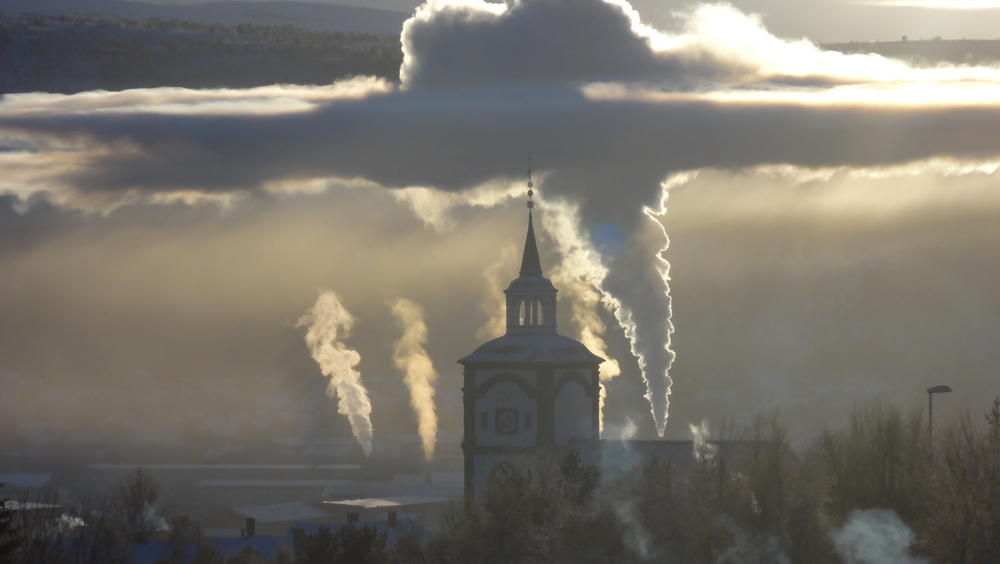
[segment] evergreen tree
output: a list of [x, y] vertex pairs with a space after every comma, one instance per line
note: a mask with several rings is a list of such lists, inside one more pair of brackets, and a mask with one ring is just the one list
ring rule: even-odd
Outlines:
[[12, 564], [14, 561], [14, 554], [19, 548], [21, 544], [21, 537], [16, 527], [14, 511], [8, 504], [7, 498], [0, 500], [0, 564]]

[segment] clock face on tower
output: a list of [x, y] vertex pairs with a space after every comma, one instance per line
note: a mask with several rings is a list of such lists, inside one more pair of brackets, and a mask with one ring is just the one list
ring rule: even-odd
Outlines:
[[495, 433], [499, 435], [512, 435], [518, 433], [518, 411], [514, 409], [497, 408], [495, 414]]

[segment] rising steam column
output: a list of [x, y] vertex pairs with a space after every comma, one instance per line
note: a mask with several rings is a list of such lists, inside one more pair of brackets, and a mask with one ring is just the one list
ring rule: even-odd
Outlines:
[[483, 492], [488, 475], [499, 463], [532, 464], [541, 449], [553, 449], [566, 445], [571, 438], [583, 440], [599, 438], [599, 383], [598, 368], [603, 359], [593, 354], [580, 342], [558, 334], [556, 327], [556, 289], [542, 273], [532, 222], [532, 192], [529, 188], [529, 222], [519, 276], [506, 288], [506, 334], [482, 345], [471, 354], [458, 361], [464, 368], [464, 438], [463, 443], [466, 499], [469, 503]]

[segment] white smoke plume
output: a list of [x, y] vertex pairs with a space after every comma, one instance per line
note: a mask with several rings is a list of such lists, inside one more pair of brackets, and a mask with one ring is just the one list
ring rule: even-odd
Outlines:
[[553, 271], [552, 278], [554, 285], [571, 300], [572, 318], [578, 329], [578, 339], [591, 351], [605, 359], [600, 368], [600, 379], [605, 382], [620, 375], [621, 371], [618, 361], [610, 356], [607, 351], [607, 345], [603, 337], [607, 328], [599, 316], [597, 311], [601, 304], [600, 294], [593, 284], [583, 278], [581, 272], [573, 272], [577, 257], [564, 255], [562, 260]]
[[880, 508], [863, 510], [855, 510], [843, 527], [832, 534], [835, 551], [845, 564], [924, 564], [927, 560], [910, 555], [909, 550], [916, 536], [891, 509]]
[[[600, 261], [599, 256], [591, 249], [586, 249], [587, 242], [580, 237], [577, 228], [571, 224], [575, 217], [543, 213], [543, 225], [549, 233], [553, 235], [562, 258], [552, 271], [551, 277], [556, 287], [570, 299], [573, 320], [578, 330], [577, 339], [592, 352], [606, 360], [599, 366], [599, 377], [603, 383], [621, 374], [620, 364], [607, 351], [607, 345], [603, 337], [607, 327], [599, 316], [597, 310], [600, 305], [601, 297], [595, 282], [601, 270], [593, 268], [593, 261]], [[602, 382], [599, 394], [599, 432], [603, 433], [606, 389]], [[551, 229], [547, 228], [551, 224], [557, 224]]]
[[431, 461], [434, 456], [438, 423], [434, 404], [435, 386], [438, 375], [429, 356], [423, 346], [427, 341], [427, 327], [423, 320], [424, 310], [419, 304], [404, 298], [399, 298], [391, 304], [393, 314], [403, 330], [403, 334], [393, 347], [393, 359], [396, 367], [405, 373], [404, 380], [411, 393], [411, 405], [416, 413], [418, 421], [418, 433], [421, 438], [425, 459]]
[[630, 417], [626, 417], [626, 423], [620, 434], [620, 439], [624, 441], [633, 439], [637, 433], [637, 427], [634, 421]]
[[[674, 356], [669, 348], [672, 326], [670, 322], [669, 289], [666, 285], [668, 264], [657, 253], [657, 278], [639, 277], [643, 283], [638, 286], [637, 298], [641, 298], [648, 289], [645, 284], [660, 285], [664, 300], [648, 300], [645, 305], [663, 314], [637, 318], [620, 297], [607, 290], [605, 283], [609, 273], [589, 238], [580, 232], [579, 208], [563, 199], [543, 200], [541, 208], [544, 228], [552, 237], [563, 258], [553, 276], [573, 297], [574, 321], [579, 325], [581, 341], [596, 354], [603, 356], [608, 360], [601, 366], [601, 379], [606, 381], [620, 374], [620, 365], [608, 355], [602, 337], [605, 327], [594, 310], [597, 301], [596, 292], [601, 292], [600, 302], [614, 314], [630, 343], [632, 353], [636, 356], [647, 390], [645, 397], [651, 403], [651, 410], [658, 435], [663, 436], [667, 421], [671, 380], [667, 372]], [[659, 326], [648, 327], [648, 335], [640, 335], [642, 322], [651, 318], [659, 320]], [[600, 401], [600, 425], [603, 429], [603, 406], [606, 393], [602, 385]], [[647, 212], [652, 220], [657, 221]]]
[[[647, 240], [652, 240], [653, 250], [648, 257], [654, 272], [643, 278], [646, 282], [649, 295], [661, 298], [644, 300], [641, 292], [637, 298], [643, 301], [646, 309], [652, 308], [655, 314], [635, 317], [627, 306], [619, 308], [616, 315], [630, 339], [633, 352], [639, 361], [647, 387], [646, 399], [650, 402], [658, 436], [663, 437], [669, 416], [670, 398], [672, 382], [669, 371], [676, 356], [671, 347], [674, 328], [672, 320], [673, 316], [669, 282], [670, 263], [662, 255], [669, 249], [669, 238], [662, 219], [667, 211], [666, 203], [671, 190], [687, 183], [697, 177], [698, 171], [688, 171], [674, 174], [661, 183], [660, 199], [656, 207], [643, 206], [643, 213], [661, 230], [645, 236]], [[640, 338], [640, 332], [647, 338]]]
[[414, 214], [439, 233], [448, 233], [456, 227], [456, 220], [450, 215], [453, 209], [460, 206], [490, 208], [504, 203], [509, 199], [523, 196], [524, 188], [514, 183], [507, 183], [500, 181], [492, 181], [460, 192], [449, 192], [423, 187], [408, 187], [393, 191], [395, 199], [408, 205]]
[[756, 563], [779, 564], [791, 564], [791, 560], [782, 548], [780, 539], [772, 535], [750, 535], [736, 524], [732, 519], [725, 516], [716, 520], [715, 526], [726, 530], [732, 535], [733, 543], [717, 554], [714, 564], [752, 564]]
[[481, 341], [486, 341], [502, 336], [506, 331], [506, 306], [504, 290], [511, 272], [515, 272], [518, 255], [517, 248], [513, 245], [508, 245], [502, 249], [500, 256], [497, 261], [490, 265], [484, 273], [483, 276], [486, 281], [486, 299], [481, 306], [490, 319], [476, 330], [476, 337]]
[[620, 426], [616, 425], [608, 425], [606, 428], [606, 433], [602, 437], [606, 436], [607, 438], [615, 440], [626, 441], [633, 440], [638, 431], [637, 426], [632, 418], [625, 416], [625, 424]]
[[[552, 239], [561, 257], [560, 263], [552, 269], [551, 277], [555, 285], [572, 299], [572, 318], [579, 330], [579, 340], [593, 352], [606, 359], [600, 368], [600, 379], [605, 382], [621, 374], [619, 362], [609, 356], [603, 336], [606, 327], [597, 314], [596, 309], [600, 301], [613, 312], [617, 304], [612, 297], [599, 294], [600, 285], [609, 271], [603, 266], [600, 256], [585, 235], [581, 233], [578, 207], [562, 199], [545, 200], [540, 198], [541, 224]], [[603, 385], [601, 401], [603, 407]], [[603, 413], [601, 423], [603, 427]]]
[[599, 438], [604, 436], [604, 410], [607, 393], [605, 385], [603, 383], [599, 383], [599, 432], [598, 436]]
[[637, 514], [637, 509], [634, 502], [630, 501], [628, 503], [616, 506], [615, 511], [619, 520], [624, 527], [624, 541], [643, 560], [650, 558], [651, 552], [652, 540], [647, 532], [641, 519]]
[[296, 326], [309, 326], [305, 339], [313, 357], [320, 366], [322, 373], [330, 378], [327, 394], [338, 398], [338, 412], [347, 415], [354, 435], [360, 443], [366, 457], [371, 455], [373, 432], [370, 418], [371, 406], [368, 392], [362, 382], [360, 373], [354, 367], [362, 360], [358, 352], [345, 346], [340, 340], [347, 337], [356, 319], [346, 309], [335, 292], [327, 290], [322, 293], [313, 307], [298, 321]]
[[712, 462], [718, 450], [718, 446], [708, 442], [710, 435], [710, 431], [707, 419], [703, 419], [699, 425], [688, 424], [693, 440], [693, 456], [698, 462], [707, 463]]

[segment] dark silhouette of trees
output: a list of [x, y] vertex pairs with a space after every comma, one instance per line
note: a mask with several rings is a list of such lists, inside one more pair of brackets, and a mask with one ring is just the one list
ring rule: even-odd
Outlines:
[[[223, 564], [225, 560], [203, 537], [200, 525], [188, 516], [171, 514], [169, 506], [157, 505], [160, 495], [160, 486], [147, 471], [137, 468], [115, 485], [107, 495], [63, 496], [51, 489], [27, 490], [20, 495], [18, 511], [11, 513], [11, 523], [6, 523], [0, 510], [0, 546], [7, 539], [2, 532], [6, 524], [16, 531], [19, 548], [14, 549], [7, 561], [0, 557], [0, 564], [127, 564], [132, 561], [131, 544], [148, 542], [154, 539], [165, 541], [168, 553], [158, 564]], [[198, 548], [192, 559], [189, 548], [193, 545]]]
[[877, 508], [895, 513], [916, 536], [910, 552], [935, 564], [1000, 563], [1000, 398], [981, 425], [968, 415], [952, 423], [938, 435], [935, 457], [931, 458], [919, 411], [904, 416], [898, 409], [877, 403], [854, 409], [844, 430], [826, 432], [800, 454], [794, 453], [776, 415], [758, 416], [745, 426], [726, 425], [717, 454], [679, 472], [670, 461], [654, 456], [609, 482], [574, 449], [542, 456], [528, 467], [503, 462], [494, 468], [478, 506], [448, 515], [440, 531], [425, 542], [409, 540], [404, 549], [390, 552], [394, 561], [412, 563], [603, 562], [674, 562], [692, 564], [787, 562], [795, 564], [840, 564], [833, 537], [858, 512]]
[[57, 492], [47, 489], [24, 492], [18, 497], [21, 508], [15, 516], [23, 541], [22, 548], [27, 556], [24, 560], [36, 564], [56, 563], [65, 560], [70, 551], [64, 541], [67, 537], [67, 528], [63, 526], [72, 522], [64, 519], [65, 509], [59, 504]]
[[122, 535], [122, 525], [114, 503], [109, 499], [101, 497], [88, 497], [73, 503], [65, 514], [69, 522], [66, 527], [59, 527], [55, 537], [60, 543], [42, 543], [61, 548], [65, 546], [66, 553], [53, 562], [69, 561], [75, 564], [127, 564], [131, 558], [128, 542]]
[[924, 540], [926, 552], [938, 562], [961, 564], [1000, 562], [1000, 444], [995, 440], [996, 419], [1000, 406], [1000, 400], [994, 402], [992, 411], [986, 415], [988, 425], [985, 431], [975, 426], [968, 413], [945, 431], [939, 464], [935, 465], [933, 474], [927, 489], [927, 501], [924, 507], [924, 518], [918, 522], [920, 536]]
[[546, 562], [630, 562], [637, 554], [626, 542], [625, 526], [618, 517], [615, 506], [597, 495], [600, 487], [600, 470], [596, 465], [585, 463], [579, 452], [572, 449], [562, 453], [541, 455], [535, 464], [529, 467], [506, 463], [498, 464], [491, 473], [481, 505], [460, 513], [450, 515], [445, 521], [442, 532], [429, 540], [418, 558], [411, 549], [406, 553], [409, 562], [466, 563]]
[[[200, 524], [186, 515], [172, 515], [167, 518], [169, 529], [166, 535], [166, 540], [169, 551], [168, 556], [159, 560], [156, 564], [225, 564], [225, 559], [218, 552], [214, 545], [206, 541], [203, 536]], [[189, 561], [186, 547], [197, 546], [197, 551]]]
[[[574, 448], [540, 454], [530, 465], [497, 464], [476, 504], [450, 513], [428, 539], [405, 533], [390, 547], [386, 533], [372, 525], [347, 524], [335, 530], [325, 526], [309, 537], [294, 560], [302, 564], [372, 563], [376, 564], [625, 563], [661, 562], [691, 564], [747, 563], [840, 564], [836, 535], [862, 513], [894, 514], [916, 537], [908, 552], [931, 564], [990, 564], [1000, 561], [1000, 397], [983, 418], [967, 414], [936, 429], [933, 458], [918, 411], [907, 415], [880, 402], [854, 409], [844, 429], [826, 432], [806, 448], [794, 452], [776, 415], [758, 416], [742, 427], [730, 424], [713, 440], [718, 452], [695, 463], [652, 456], [618, 476], [608, 477]], [[176, 549], [163, 564], [184, 561], [181, 546], [202, 545], [195, 564], [218, 564], [224, 559], [202, 541], [196, 522], [155, 509], [160, 491], [145, 471], [136, 469], [109, 496], [59, 504], [54, 494], [36, 495], [37, 511], [0, 512], [0, 547], [15, 529], [21, 549], [0, 553], [0, 562], [126, 564], [130, 539], [150, 538], [166, 517], [171, 531], [157, 534]]]
[[984, 416], [987, 424], [990, 442], [995, 445], [1000, 444], [1000, 397], [996, 397], [990, 411]]
[[569, 500], [578, 506], [583, 506], [591, 499], [601, 480], [601, 469], [595, 464], [586, 464], [578, 449], [569, 449], [557, 462], [561, 477], [560, 484], [566, 491], [565, 493]]
[[196, 88], [249, 87], [280, 83], [326, 84], [355, 75], [370, 75], [397, 81], [402, 60], [402, 48], [398, 36], [380, 36], [371, 34], [309, 31], [291, 26], [262, 26], [250, 24], [231, 26], [151, 19], [144, 21], [78, 16], [29, 16], [0, 13], [0, 68], [13, 70], [0, 74], [0, 94], [33, 91], [70, 93], [101, 88], [111, 90], [145, 87], [176, 86]]
[[645, 522], [664, 524], [651, 527], [650, 533], [658, 553], [682, 562], [764, 562], [821, 563], [829, 561], [830, 547], [825, 526], [823, 480], [808, 458], [797, 457], [789, 446], [786, 434], [776, 415], [758, 416], [741, 429], [727, 424], [722, 434], [724, 447], [713, 458], [704, 458], [694, 470], [677, 477], [668, 464], [651, 460], [646, 464], [636, 499], [658, 499], [655, 505], [643, 510], [651, 515]]
[[841, 520], [853, 509], [880, 507], [892, 509], [904, 520], [912, 519], [919, 510], [928, 478], [928, 459], [930, 454], [920, 410], [905, 416], [896, 409], [877, 402], [869, 406], [855, 409], [850, 415], [847, 429], [835, 433], [827, 432], [820, 439], [817, 450], [830, 479], [830, 508], [834, 516]]
[[21, 535], [17, 528], [13, 509], [9, 507], [7, 499], [0, 499], [0, 564], [11, 564], [15, 562], [14, 557], [15, 552], [20, 548], [22, 540]]
[[160, 496], [160, 485], [139, 466], [121, 481], [115, 489], [111, 502], [112, 509], [118, 518], [122, 536], [131, 543], [140, 544], [148, 543], [156, 532], [163, 527], [166, 511], [162, 508], [157, 508], [156, 503]]
[[336, 531], [322, 524], [316, 533], [307, 536], [305, 544], [296, 561], [303, 564], [377, 564], [390, 561], [387, 549], [387, 533], [375, 526], [367, 523], [360, 525], [349, 523], [339, 527]]

